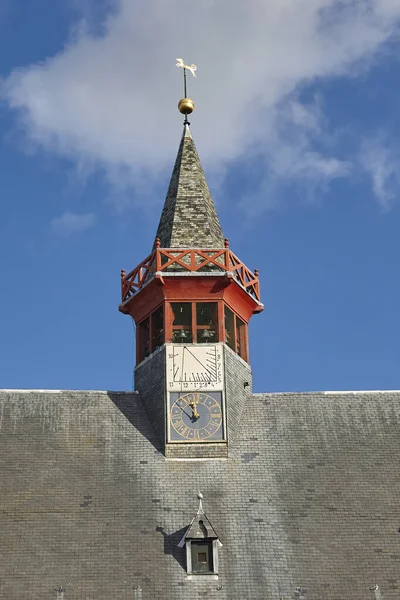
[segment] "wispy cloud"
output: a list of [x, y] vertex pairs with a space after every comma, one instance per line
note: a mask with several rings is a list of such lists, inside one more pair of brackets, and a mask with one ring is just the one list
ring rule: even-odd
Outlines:
[[315, 201], [317, 196], [326, 190], [332, 181], [339, 178], [349, 178], [353, 175], [354, 165], [350, 160], [336, 157], [332, 153], [336, 135], [332, 133], [329, 122], [323, 113], [321, 102], [318, 97], [307, 104], [302, 103], [293, 95], [286, 98], [271, 114], [271, 124], [269, 130], [268, 144], [259, 148], [258, 154], [259, 160], [258, 165], [265, 174], [260, 178], [255, 178], [252, 191], [248, 194], [244, 204], [247, 215], [259, 214], [260, 210], [274, 209], [280, 201], [283, 191], [294, 184], [298, 187], [302, 198], [309, 203]]
[[60, 216], [53, 219], [50, 224], [51, 230], [53, 233], [64, 237], [68, 237], [72, 235], [86, 230], [94, 226], [96, 222], [96, 216], [92, 213], [81, 214], [67, 211]]
[[269, 148], [268, 159], [272, 173], [276, 177], [300, 178], [305, 182], [314, 180], [323, 179], [328, 183], [335, 178], [347, 176], [351, 170], [351, 166], [347, 161], [331, 156], [331, 135], [329, 129], [329, 124], [323, 113], [320, 101], [317, 97], [313, 102], [306, 105], [292, 99], [282, 103], [277, 111], [271, 131], [271, 147]]
[[[205, 163], [221, 170], [231, 161], [255, 152], [264, 156], [269, 172], [277, 178], [304, 178], [312, 185], [327, 185], [333, 178], [347, 175], [350, 166], [331, 150], [313, 142], [325, 133], [323, 118], [315, 105], [313, 109], [290, 99], [302, 85], [328, 77], [349, 74], [353, 76], [369, 65], [383, 45], [399, 30], [400, 4], [397, 0], [249, 0], [208, 0], [189, 4], [180, 0], [153, 0], [143, 3], [120, 0], [110, 4], [113, 10], [103, 18], [102, 27], [90, 28], [86, 17], [74, 30], [68, 43], [57, 55], [39, 64], [16, 70], [3, 82], [3, 97], [16, 112], [28, 138], [42, 148], [72, 158], [83, 171], [88, 168], [102, 168], [111, 182], [136, 185], [172, 163], [171, 149], [176, 147], [180, 116], [174, 110], [181, 93], [181, 72], [174, 68], [175, 57], [183, 56], [186, 61], [198, 63], [197, 79], [190, 79], [189, 91], [198, 106], [192, 121], [195, 137]], [[292, 126], [294, 135], [288, 133]]]
[[397, 199], [400, 193], [400, 151], [382, 135], [363, 142], [360, 154], [360, 163], [362, 168], [366, 171], [372, 182], [373, 191], [378, 202], [384, 210], [389, 210]]

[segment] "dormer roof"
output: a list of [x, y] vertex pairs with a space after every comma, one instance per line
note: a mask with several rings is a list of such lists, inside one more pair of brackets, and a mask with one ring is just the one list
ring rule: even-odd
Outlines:
[[182, 548], [187, 540], [204, 539], [218, 539], [218, 536], [205, 513], [204, 512], [202, 504], [202, 496], [199, 492], [199, 506], [198, 510], [196, 514], [193, 518], [189, 526], [181, 540], [178, 546]]

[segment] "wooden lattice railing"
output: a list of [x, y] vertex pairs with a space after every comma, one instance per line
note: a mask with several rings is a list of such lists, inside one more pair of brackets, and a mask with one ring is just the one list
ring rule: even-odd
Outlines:
[[123, 303], [132, 297], [158, 273], [165, 275], [178, 272], [191, 272], [195, 273], [208, 272], [225, 272], [233, 277], [256, 301], [260, 302], [258, 270], [251, 272], [229, 248], [229, 243], [226, 238], [224, 249], [171, 249], [160, 248], [160, 242], [156, 239], [156, 248], [150, 255], [128, 274], [121, 270], [122, 298]]

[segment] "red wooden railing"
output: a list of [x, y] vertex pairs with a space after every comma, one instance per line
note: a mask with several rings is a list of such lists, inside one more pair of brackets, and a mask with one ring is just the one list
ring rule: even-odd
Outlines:
[[123, 303], [133, 296], [158, 273], [164, 272], [164, 276], [169, 272], [185, 271], [194, 272], [213, 272], [217, 271], [229, 273], [256, 301], [260, 302], [260, 296], [258, 270], [251, 272], [229, 248], [229, 243], [226, 238], [224, 249], [171, 249], [160, 248], [160, 242], [156, 239], [156, 248], [150, 255], [128, 274], [121, 270], [122, 298]]

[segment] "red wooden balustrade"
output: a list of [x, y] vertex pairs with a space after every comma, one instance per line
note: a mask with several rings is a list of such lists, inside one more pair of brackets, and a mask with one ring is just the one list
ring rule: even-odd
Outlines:
[[150, 255], [128, 274], [121, 270], [122, 296], [122, 303], [133, 296], [158, 273], [164, 272], [164, 276], [169, 272], [225, 272], [233, 277], [256, 301], [260, 302], [260, 296], [258, 270], [250, 271], [243, 263], [229, 248], [228, 240], [225, 240], [225, 249], [170, 249], [160, 248], [157, 240], [156, 248]]

